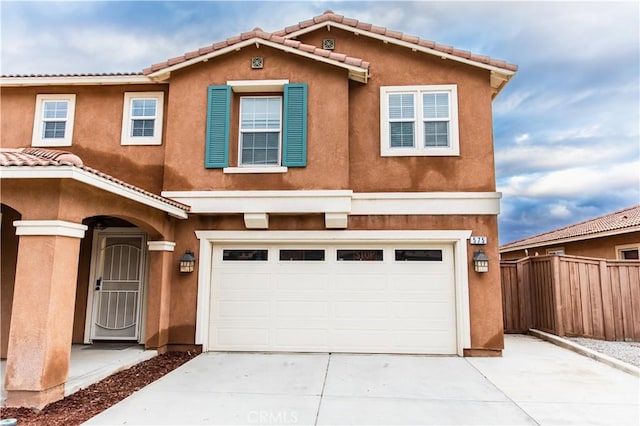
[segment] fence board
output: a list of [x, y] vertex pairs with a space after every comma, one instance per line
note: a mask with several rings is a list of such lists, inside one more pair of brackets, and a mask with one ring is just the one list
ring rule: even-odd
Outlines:
[[520, 332], [534, 328], [560, 335], [579, 336], [610, 340], [640, 340], [640, 261], [618, 261], [559, 255], [548, 255], [525, 258], [517, 261], [501, 261], [501, 275], [503, 290], [504, 329], [508, 332]]

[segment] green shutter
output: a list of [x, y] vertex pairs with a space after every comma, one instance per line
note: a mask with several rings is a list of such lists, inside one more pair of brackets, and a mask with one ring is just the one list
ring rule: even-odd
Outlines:
[[294, 167], [306, 167], [307, 145], [307, 83], [301, 84], [286, 84], [284, 87], [284, 109], [283, 132], [283, 166]]
[[229, 128], [230, 100], [231, 87], [224, 85], [222, 86], [208, 86], [208, 93], [207, 120], [206, 139], [205, 162], [205, 168], [223, 168], [228, 166]]

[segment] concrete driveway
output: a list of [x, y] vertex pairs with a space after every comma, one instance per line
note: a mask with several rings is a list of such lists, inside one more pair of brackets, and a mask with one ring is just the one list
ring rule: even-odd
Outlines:
[[637, 377], [530, 336], [508, 336], [503, 358], [473, 358], [385, 355], [222, 353], [203, 354], [90, 420], [88, 424], [240, 424], [256, 425], [290, 424], [465, 424], [555, 424], [587, 424], [640, 425], [640, 381]]

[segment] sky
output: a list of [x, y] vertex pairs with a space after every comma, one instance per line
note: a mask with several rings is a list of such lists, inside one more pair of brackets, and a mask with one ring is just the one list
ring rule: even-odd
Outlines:
[[330, 10], [345, 16], [519, 65], [519, 71], [493, 102], [493, 117], [497, 190], [502, 193], [499, 221], [500, 244], [506, 243], [625, 208], [640, 204], [640, 2], [546, 1], [454, 1], [442, 2], [368, 1], [226, 2], [218, 1], [136, 2], [114, 1], [37, 2], [0, 0], [0, 70], [2, 74], [137, 72], [154, 64], [258, 27], [266, 31], [276, 31]]

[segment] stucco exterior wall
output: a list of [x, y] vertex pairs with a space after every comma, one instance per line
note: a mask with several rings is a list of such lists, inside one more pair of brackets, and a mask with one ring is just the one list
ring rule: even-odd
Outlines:
[[[477, 274], [473, 268], [472, 258], [473, 252], [478, 246], [468, 246], [468, 267], [472, 349], [494, 349], [499, 350], [503, 348], [501, 295], [499, 262], [497, 254], [497, 239], [489, 237], [488, 244], [482, 248], [490, 258], [490, 269], [488, 273]], [[348, 230], [473, 230], [474, 235], [497, 235], [497, 218], [491, 215], [473, 216], [350, 216]], [[172, 282], [170, 326], [169, 339], [172, 344], [181, 345], [194, 344], [195, 335], [197, 288], [197, 274], [180, 274], [174, 267]], [[195, 230], [235, 230], [242, 231], [246, 229], [241, 215], [230, 215], [226, 216], [196, 216], [188, 221], [177, 222], [175, 234], [177, 243], [175, 253], [181, 255], [187, 249], [193, 250], [199, 260], [199, 242], [195, 236]], [[320, 215], [291, 216], [283, 215], [272, 215], [269, 221], [269, 230], [324, 230], [324, 217]]]
[[[31, 147], [37, 94], [76, 94], [76, 99], [72, 146], [55, 148], [71, 152], [79, 156], [86, 165], [94, 168], [152, 192], [159, 193], [162, 189], [162, 181], [165, 144], [158, 146], [121, 146], [121, 134], [124, 104], [124, 93], [130, 91], [144, 92], [151, 91], [168, 91], [168, 85], [122, 85], [120, 86], [63, 86], [23, 87], [19, 88], [3, 87], [0, 99], [0, 108], [2, 115], [0, 122], [0, 146], [7, 148], [16, 148]], [[165, 128], [168, 115], [164, 114]]]
[[[528, 249], [528, 255], [531, 256], [547, 254], [547, 250], [555, 250], [564, 249], [564, 254], [569, 255], [609, 259], [617, 259], [616, 246], [635, 244], [640, 245], [640, 232], [628, 233], [605, 237], [587, 239], [579, 241], [534, 247]], [[516, 260], [527, 256], [524, 250], [517, 250], [501, 253], [501, 260]]]
[[[258, 47], [252, 46], [173, 73], [171, 77], [171, 88], [167, 114], [172, 117], [167, 130], [167, 152], [165, 166], [164, 191], [190, 190], [257, 190], [280, 189], [349, 189], [348, 159], [349, 155], [349, 107], [347, 70], [300, 57], [264, 46]], [[224, 174], [221, 169], [206, 169], [204, 163], [207, 103], [207, 86], [212, 85], [223, 85], [232, 80], [287, 80], [291, 83], [308, 83], [307, 150], [307, 168], [289, 168], [288, 173], [266, 174]], [[231, 104], [229, 145], [230, 149], [229, 167], [237, 167], [238, 138], [239, 94], [233, 94]], [[253, 56], [264, 57], [264, 68], [256, 70], [249, 67]]]
[[[489, 71], [447, 60], [363, 36], [357, 36], [350, 32], [334, 28], [329, 31], [324, 28], [297, 38], [304, 43], [321, 46], [324, 38], [334, 38], [336, 50], [371, 62], [371, 77], [366, 86], [352, 81], [349, 99], [350, 145], [350, 179], [351, 189], [360, 192], [393, 191], [495, 191], [492, 121], [492, 103]], [[460, 156], [446, 157], [380, 157], [380, 86], [440, 85], [456, 83], [458, 90]]]

